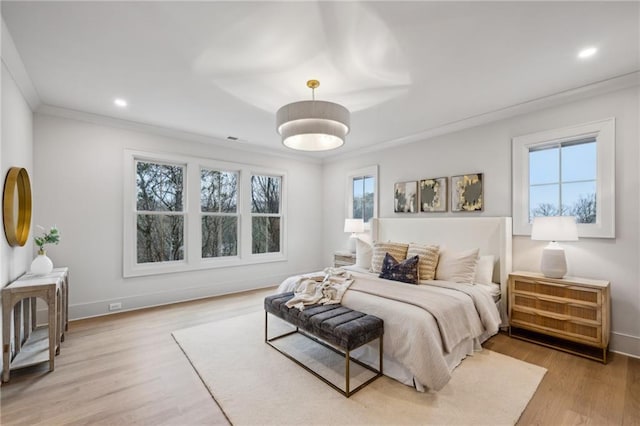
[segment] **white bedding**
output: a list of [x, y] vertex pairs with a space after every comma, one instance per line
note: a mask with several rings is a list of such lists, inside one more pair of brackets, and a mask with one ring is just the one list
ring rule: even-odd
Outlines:
[[[458, 343], [445, 352], [440, 330], [436, 318], [419, 306], [353, 289], [347, 290], [342, 299], [343, 306], [380, 317], [384, 320], [384, 374], [421, 391], [426, 388], [439, 391], [450, 380], [452, 370], [467, 356], [477, 350], [481, 350], [481, 343], [497, 332], [500, 324], [500, 316], [492, 297], [486, 289], [480, 286], [439, 281], [434, 281], [429, 284], [412, 285], [381, 279], [377, 275], [352, 267], [346, 267], [352, 271], [358, 287], [366, 286], [366, 282], [383, 282], [390, 285], [401, 285], [403, 292], [410, 289], [418, 295], [448, 293], [460, 301], [460, 313], [470, 320], [466, 333], [468, 337], [460, 339]], [[351, 352], [353, 356], [373, 366], [377, 366], [377, 341]], [[299, 280], [299, 276], [287, 278], [278, 288], [277, 293], [292, 291]], [[469, 319], [469, 304], [475, 307], [475, 315]]]

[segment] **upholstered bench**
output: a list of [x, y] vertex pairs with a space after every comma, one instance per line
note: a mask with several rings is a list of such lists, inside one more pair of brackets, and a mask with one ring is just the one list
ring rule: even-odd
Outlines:
[[[265, 314], [265, 342], [297, 363], [335, 389], [347, 397], [359, 390], [383, 374], [383, 319], [347, 308], [339, 304], [329, 305], [309, 305], [302, 311], [296, 308], [288, 308], [285, 303], [293, 297], [293, 293], [289, 292], [266, 297], [264, 302]], [[328, 380], [273, 344], [272, 341], [298, 332], [344, 356], [345, 360], [345, 389], [343, 390]], [[375, 369], [350, 357], [350, 351], [379, 338], [379, 370]], [[350, 360], [377, 374], [353, 390], [350, 390]], [[268, 338], [268, 317], [269, 313], [295, 326], [295, 330], [272, 338]]]

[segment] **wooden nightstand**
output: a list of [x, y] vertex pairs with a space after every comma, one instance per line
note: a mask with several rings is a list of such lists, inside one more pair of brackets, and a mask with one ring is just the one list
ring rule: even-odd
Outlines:
[[340, 267], [344, 266], [353, 265], [356, 263], [356, 257], [355, 253], [347, 252], [334, 252], [334, 267]]
[[546, 278], [541, 273], [525, 272], [514, 272], [509, 275], [509, 331], [511, 336], [534, 342], [606, 363], [610, 332], [610, 285], [608, 281], [594, 280], [572, 277], [560, 279]]

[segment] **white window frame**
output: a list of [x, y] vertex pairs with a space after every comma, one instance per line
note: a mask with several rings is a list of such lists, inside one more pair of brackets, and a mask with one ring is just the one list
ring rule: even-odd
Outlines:
[[537, 148], [590, 138], [596, 138], [597, 165], [596, 170], [596, 223], [590, 224], [582, 223], [578, 224], [578, 236], [592, 238], [615, 238], [615, 118], [608, 118], [603, 120], [515, 137], [512, 140], [512, 201], [513, 235], [531, 235], [529, 196], [529, 153], [531, 148]]
[[[236, 213], [220, 212], [208, 212], [202, 211], [202, 205], [200, 196], [201, 194], [200, 190], [198, 194], [200, 218], [200, 227], [204, 218], [205, 217], [236, 217], [237, 221], [236, 237], [237, 253], [235, 256], [202, 257], [202, 240], [200, 246], [200, 254], [204, 262], [211, 259], [234, 258], [240, 254], [240, 227], [241, 223], [240, 204], [239, 202], [242, 191], [240, 185], [240, 170], [227, 170], [219, 167], [215, 168], [207, 166], [200, 166], [200, 174], [202, 170], [215, 171], [225, 173], [234, 173], [236, 176]], [[199, 236], [202, 238], [202, 231]], [[201, 185], [201, 176], [199, 184]]]
[[[373, 209], [373, 214], [372, 218], [377, 218], [378, 216], [379, 179], [378, 174], [378, 165], [374, 165], [351, 171], [347, 174], [346, 183], [346, 213], [345, 218], [353, 218], [353, 183], [354, 179], [366, 176], [373, 176], [375, 180], [374, 186]], [[365, 224], [365, 230], [370, 230], [371, 225], [370, 221]]]
[[[250, 165], [168, 153], [156, 153], [132, 150], [124, 150], [123, 215], [123, 277], [132, 277], [255, 264], [282, 261], [286, 261], [287, 235], [287, 173], [280, 170], [269, 169]], [[185, 215], [184, 243], [185, 247], [184, 259], [179, 261], [161, 262], [138, 264], [136, 254], [137, 229], [136, 222], [136, 196], [137, 192], [135, 162], [139, 161], [185, 165], [183, 210]], [[202, 168], [238, 172], [238, 209], [239, 223], [238, 256], [202, 258], [202, 215], [200, 201], [200, 172]], [[251, 183], [250, 179], [252, 174], [278, 176], [282, 178], [281, 197], [281, 229], [280, 252], [274, 253], [252, 254], [251, 238]]]
[[[137, 179], [137, 164], [141, 162], [166, 166], [174, 166], [181, 167], [183, 170], [182, 195], [182, 210], [178, 211], [162, 210], [138, 210], [137, 205], [137, 193], [136, 191], [135, 212], [136, 231], [137, 229], [137, 220], [140, 215], [167, 216], [183, 216], [183, 238], [186, 238], [186, 221], [187, 217], [186, 204], [186, 183], [187, 169], [186, 164], [179, 162], [174, 162], [154, 160], [149, 160], [140, 158], [136, 158], [134, 162], [134, 179]], [[159, 263], [169, 264], [184, 263], [184, 258], [180, 260], [169, 260], [161, 262], [148, 262], [156, 264]], [[137, 260], [137, 248], [134, 252]]]
[[[249, 178], [250, 180], [252, 176], [263, 176], [280, 178], [280, 204], [278, 213], [255, 213], [251, 211], [251, 205], [248, 211], [251, 221], [252, 221], [254, 217], [278, 217], [280, 220], [280, 252], [252, 253], [252, 256], [269, 257], [282, 252], [283, 248], [284, 229], [283, 206], [283, 197], [285, 181], [284, 175], [265, 172], [253, 172]], [[249, 226], [250, 232], [250, 251], [252, 252], [253, 243], [252, 226], [251, 222]], [[248, 197], [250, 201], [252, 196], [251, 194], [252, 188], [250, 184]]]

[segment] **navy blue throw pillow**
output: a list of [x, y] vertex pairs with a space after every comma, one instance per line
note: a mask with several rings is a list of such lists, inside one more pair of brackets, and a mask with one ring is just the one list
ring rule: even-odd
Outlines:
[[381, 272], [379, 276], [381, 278], [412, 284], [417, 284], [418, 280], [418, 257], [417, 255], [407, 259], [402, 262], [398, 262], [395, 258], [388, 253], [386, 253], [382, 265]]

